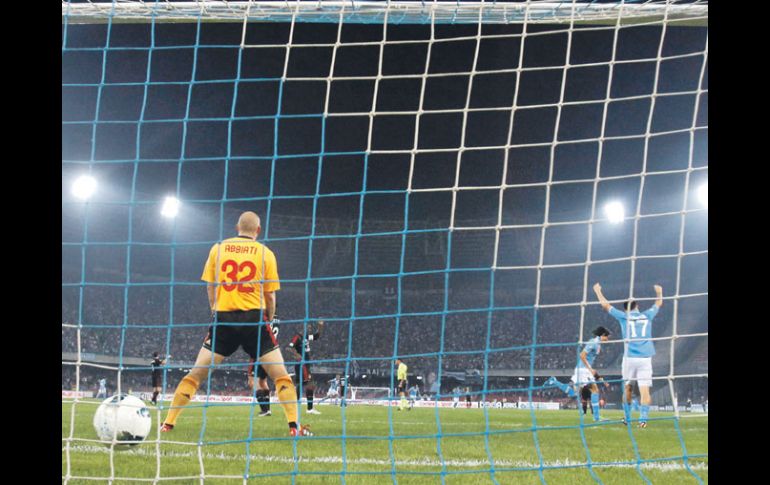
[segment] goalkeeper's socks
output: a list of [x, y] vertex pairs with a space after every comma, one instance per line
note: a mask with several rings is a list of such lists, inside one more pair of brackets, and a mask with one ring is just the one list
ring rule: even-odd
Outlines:
[[631, 421], [631, 407], [627, 402], [623, 401], [623, 403], [624, 421], [627, 423]]
[[646, 422], [648, 419], [649, 409], [649, 405], [641, 405], [640, 408], [640, 422]]
[[406, 399], [402, 397], [400, 401], [400, 403], [399, 408], [402, 409], [406, 408], [407, 404], [407, 403]]
[[286, 416], [287, 421], [291, 427], [292, 423], [296, 424], [298, 417], [298, 410], [297, 395], [295, 387], [290, 376], [286, 375], [275, 380], [276, 393]]
[[260, 407], [261, 411], [264, 413], [270, 410], [270, 397], [269, 399], [270, 390], [258, 389], [256, 392], [256, 397]]
[[599, 394], [595, 393], [592, 393], [591, 398], [591, 405], [593, 413], [593, 417], [594, 421], [599, 421], [600, 419]]
[[164, 423], [172, 426], [176, 424], [177, 419], [182, 410], [183, 406], [187, 405], [197, 390], [200, 384], [197, 379], [188, 374], [181, 381], [175, 391], [170, 410], [164, 422]]

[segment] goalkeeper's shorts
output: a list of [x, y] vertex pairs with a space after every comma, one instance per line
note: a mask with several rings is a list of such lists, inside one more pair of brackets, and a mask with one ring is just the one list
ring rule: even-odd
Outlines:
[[[240, 347], [254, 360], [280, 347], [269, 323], [262, 323], [262, 312], [258, 310], [244, 311], [218, 312], [215, 324], [209, 327], [209, 331], [203, 344], [203, 348], [225, 357], [232, 355]], [[231, 323], [248, 323], [248, 325], [228, 325]]]

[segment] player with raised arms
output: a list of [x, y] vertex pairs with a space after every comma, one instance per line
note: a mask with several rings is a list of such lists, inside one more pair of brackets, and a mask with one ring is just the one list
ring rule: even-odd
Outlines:
[[263, 367], [270, 378], [274, 381], [278, 398], [286, 416], [290, 436], [308, 436], [312, 435], [307, 427], [297, 425], [298, 410], [296, 389], [285, 367], [281, 352], [270, 323], [274, 319], [276, 304], [275, 292], [280, 289], [276, 258], [271, 250], [256, 240], [261, 231], [260, 220], [256, 213], [248, 211], [241, 214], [236, 226], [237, 236], [212, 245], [201, 279], [207, 283], [208, 300], [214, 320], [200, 350], [193, 368], [181, 381], [175, 391], [171, 408], [160, 430], [166, 432], [172, 430], [182, 410], [190, 401], [202, 382], [206, 381], [211, 368], [219, 364], [242, 346], [248, 356]]
[[[594, 336], [584, 347], [580, 354], [578, 363], [570, 380], [572, 385], [560, 383], [554, 376], [550, 377], [545, 383], [545, 387], [554, 386], [559, 388], [572, 398], [576, 398], [579, 391], [587, 387], [590, 391], [590, 398], [594, 421], [600, 421], [599, 389], [595, 381], [601, 378], [598, 373], [593, 367], [596, 356], [601, 352], [601, 343], [608, 340], [610, 333], [606, 328], [600, 326], [592, 331]], [[581, 393], [581, 397], [585, 400], [585, 396]]]
[[661, 285], [653, 285], [657, 297], [654, 305], [644, 312], [639, 312], [638, 303], [632, 299], [624, 303], [624, 312], [613, 307], [603, 295], [600, 284], [596, 283], [593, 288], [602, 307], [619, 322], [624, 342], [624, 354], [622, 364], [622, 376], [625, 386], [625, 390], [623, 398], [624, 424], [631, 423], [631, 409], [632, 389], [634, 380], [638, 383], [641, 399], [639, 426], [644, 429], [647, 425], [649, 407], [651, 403], [650, 390], [652, 386], [652, 365], [651, 360], [655, 352], [653, 343], [650, 339], [652, 334], [652, 322], [663, 303]]
[[[319, 321], [316, 333], [310, 332], [306, 337], [299, 333], [295, 333], [288, 345], [289, 348], [299, 360], [295, 366], [295, 378], [297, 382], [301, 382], [307, 399], [307, 414], [321, 414], [318, 410], [313, 408], [313, 403], [315, 387], [312, 381], [312, 376], [310, 366], [307, 361], [312, 360], [310, 356], [311, 349], [310, 342], [316, 341], [320, 338], [324, 325], [324, 321]], [[297, 351], [298, 347], [302, 351]]]

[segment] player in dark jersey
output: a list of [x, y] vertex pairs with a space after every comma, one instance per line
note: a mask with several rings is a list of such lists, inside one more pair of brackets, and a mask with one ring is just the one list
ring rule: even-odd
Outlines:
[[307, 412], [310, 414], [321, 414], [317, 409], [313, 409], [313, 400], [315, 387], [312, 381], [312, 376], [309, 363], [306, 362], [311, 360], [311, 354], [310, 341], [317, 341], [320, 337], [324, 325], [324, 321], [319, 321], [316, 333], [310, 333], [305, 337], [300, 333], [295, 333], [288, 346], [300, 361], [295, 366], [295, 378], [297, 382], [301, 382], [301, 389], [304, 389], [307, 400]]
[[[256, 398], [259, 404], [261, 411], [257, 417], [266, 417], [272, 415], [270, 408], [270, 391], [267, 380], [268, 375], [263, 366], [257, 366]], [[255, 387], [254, 376], [255, 372], [254, 367], [255, 360], [251, 358], [248, 370], [248, 383], [250, 390], [254, 391]], [[275, 316], [271, 326], [273, 334], [277, 339], [279, 331], [279, 319]]]
[[[600, 396], [600, 388], [595, 384], [590, 383], [585, 385], [581, 388], [581, 400], [582, 404], [583, 414], [587, 413], [588, 406], [592, 399], [593, 394], [593, 389], [596, 388], [597, 390], [597, 396]], [[596, 382], [601, 382], [604, 384], [605, 388], [609, 388], [609, 383], [605, 382], [603, 378], [598, 374], [595, 374]], [[603, 399], [600, 398], [596, 400], [596, 406], [603, 406]]]
[[153, 360], [151, 361], [152, 373], [152, 381], [153, 393], [151, 401], [153, 405], [157, 405], [157, 398], [161, 390], [162, 382], [162, 373], [161, 366], [165, 365], [165, 359], [160, 358], [158, 352], [153, 352]]
[[340, 404], [339, 402], [340, 407], [346, 407], [346, 394], [349, 378], [346, 374], [345, 376], [338, 376], [338, 384], [339, 388]]

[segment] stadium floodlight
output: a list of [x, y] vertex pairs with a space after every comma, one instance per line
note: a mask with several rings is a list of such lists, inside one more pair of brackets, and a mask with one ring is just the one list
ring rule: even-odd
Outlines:
[[176, 217], [179, 211], [180, 202], [177, 198], [169, 196], [165, 198], [163, 206], [161, 211], [161, 215], [168, 218], [172, 218]]
[[615, 201], [606, 204], [604, 208], [604, 213], [611, 223], [619, 223], [623, 221], [625, 216], [624, 209], [622, 203]]
[[76, 179], [72, 186], [72, 194], [77, 198], [84, 200], [89, 199], [94, 193], [96, 189], [97, 183], [96, 179], [89, 175], [83, 175]]
[[706, 182], [697, 189], [697, 196], [699, 201], [707, 208], [708, 206], [708, 183]]

